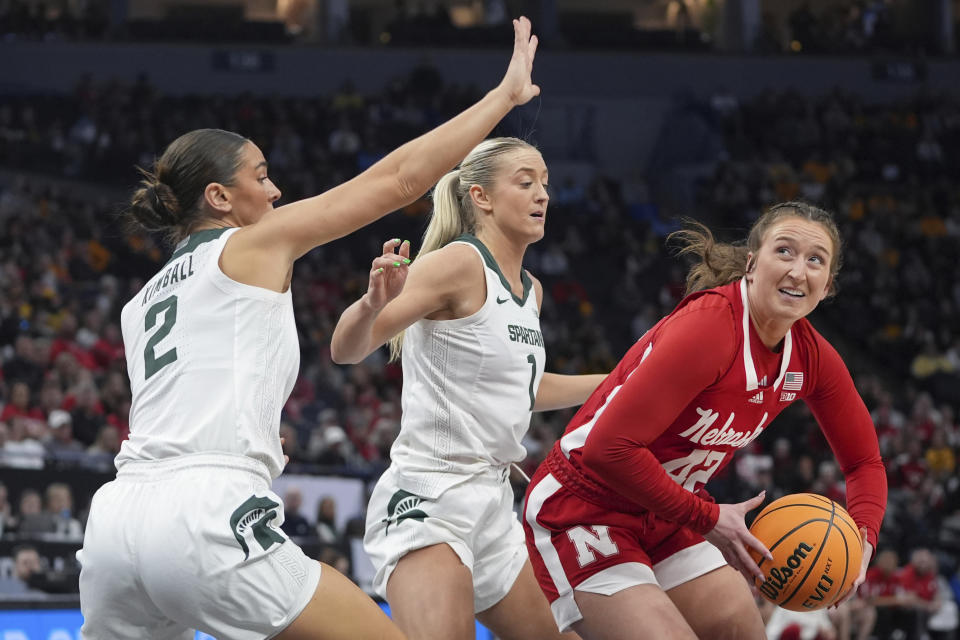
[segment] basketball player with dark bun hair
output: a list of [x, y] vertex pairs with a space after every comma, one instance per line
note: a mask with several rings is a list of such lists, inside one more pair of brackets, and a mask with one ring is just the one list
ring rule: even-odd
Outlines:
[[688, 273], [686, 298], [636, 343], [575, 416], [532, 480], [525, 495], [524, 528], [534, 568], [560, 629], [574, 628], [585, 640], [692, 638], [764, 638], [764, 627], [749, 585], [763, 574], [748, 553], [748, 546], [769, 559], [770, 553], [745, 527], [744, 514], [762, 504], [763, 493], [740, 504], [716, 504], [703, 488], [710, 478], [767, 428], [775, 416], [797, 399], [811, 408], [847, 479], [848, 510], [864, 536], [864, 557], [854, 589], [862, 583], [886, 506], [886, 478], [872, 421], [839, 354], [805, 319], [821, 300], [833, 294], [841, 262], [841, 240], [830, 214], [806, 203], [790, 202], [771, 207], [754, 225], [745, 244], [719, 244], [701, 224], [673, 234], [685, 253], [701, 259]]
[[132, 393], [130, 435], [116, 458], [117, 479], [101, 487], [92, 501], [81, 559], [82, 638], [94, 640], [193, 638], [193, 628], [223, 639], [402, 639], [403, 635], [366, 594], [331, 567], [311, 560], [282, 532], [283, 504], [269, 488], [285, 464], [279, 433], [280, 413], [298, 375], [299, 351], [290, 287], [293, 262], [315, 247], [343, 236], [417, 199], [479, 143], [510, 110], [540, 93], [530, 78], [537, 42], [527, 19], [515, 20], [513, 57], [500, 84], [477, 103], [442, 126], [402, 146], [353, 179], [318, 196], [273, 209], [280, 192], [268, 176], [264, 155], [254, 143], [235, 133], [211, 129], [188, 132], [170, 144], [131, 199], [130, 215], [137, 224], [178, 242], [168, 262], [122, 310], [121, 322]]

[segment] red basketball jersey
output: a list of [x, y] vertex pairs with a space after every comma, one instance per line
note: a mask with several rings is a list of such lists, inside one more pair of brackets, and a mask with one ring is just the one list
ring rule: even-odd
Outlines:
[[872, 421], [841, 358], [805, 318], [793, 324], [777, 353], [763, 345], [750, 321], [745, 282], [741, 281], [690, 295], [635, 344], [574, 417], [545, 463], [559, 480], [584, 499], [615, 509], [646, 509], [705, 534], [715, 526], [719, 510], [702, 486], [739, 451], [760, 435], [784, 408], [802, 398], [815, 414], [848, 482], [848, 511], [874, 544], [886, 505], [886, 478]]

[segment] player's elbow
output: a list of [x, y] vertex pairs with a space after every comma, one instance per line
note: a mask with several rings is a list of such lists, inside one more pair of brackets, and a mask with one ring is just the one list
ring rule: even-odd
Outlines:
[[357, 358], [355, 353], [351, 353], [345, 349], [334, 340], [331, 343], [330, 351], [331, 359], [335, 364], [341, 365], [356, 364], [362, 360], [362, 358]]

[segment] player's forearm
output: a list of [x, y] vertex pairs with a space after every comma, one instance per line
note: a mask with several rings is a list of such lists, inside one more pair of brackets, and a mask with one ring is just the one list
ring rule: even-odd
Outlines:
[[534, 411], [547, 411], [580, 405], [584, 403], [606, 376], [605, 374], [573, 375], [566, 375], [550, 373], [544, 373], [537, 393]]
[[385, 157], [380, 163], [379, 169], [393, 173], [406, 201], [412, 201], [433, 187], [442, 175], [453, 168], [478, 144], [486, 137], [514, 105], [509, 95], [499, 86], [487, 93], [485, 97], [455, 117], [427, 133], [403, 145]]
[[371, 344], [371, 333], [379, 311], [373, 309], [368, 305], [365, 296], [355, 302], [343, 312], [334, 330], [331, 340], [331, 359], [338, 364], [354, 364], [360, 362], [377, 348], [380, 344]]
[[714, 503], [707, 501], [688, 491], [678, 484], [666, 473], [661, 464], [648, 448], [625, 441], [612, 442], [598, 448], [589, 441], [583, 448], [583, 463], [590, 468], [610, 487], [633, 502], [665, 519], [685, 525], [701, 534], [710, 531], [716, 525], [719, 515], [719, 507]]

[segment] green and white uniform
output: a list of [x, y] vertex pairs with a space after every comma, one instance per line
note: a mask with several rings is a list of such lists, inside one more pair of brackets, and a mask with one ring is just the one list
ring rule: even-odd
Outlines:
[[199, 231], [179, 244], [169, 262], [123, 307], [121, 322], [132, 393], [129, 437], [116, 458], [117, 480], [103, 486], [94, 497], [83, 547], [78, 556], [82, 565], [80, 585], [84, 638], [131, 638], [190, 637], [190, 629], [200, 629], [219, 638], [268, 638], [285, 628], [305, 607], [319, 580], [319, 567], [282, 533], [283, 504], [269, 488], [284, 466], [279, 439], [280, 412], [297, 378], [299, 351], [290, 290], [280, 293], [235, 282], [220, 270], [219, 257], [234, 228]]
[[528, 274], [522, 272], [523, 296], [516, 297], [488, 249], [476, 237], [465, 235], [455, 240], [473, 246], [484, 266], [486, 298], [480, 310], [465, 318], [438, 321], [422, 319], [405, 330], [403, 353], [402, 429], [391, 450], [391, 465], [375, 487], [368, 510], [365, 547], [377, 570], [373, 588], [385, 596], [386, 583], [398, 560], [410, 550], [447, 542], [474, 573], [476, 611], [486, 610], [506, 595], [527, 557], [522, 531], [513, 511], [513, 492], [507, 480], [510, 464], [522, 460], [526, 454], [521, 441], [526, 432], [544, 367], [545, 353], [536, 297]]

